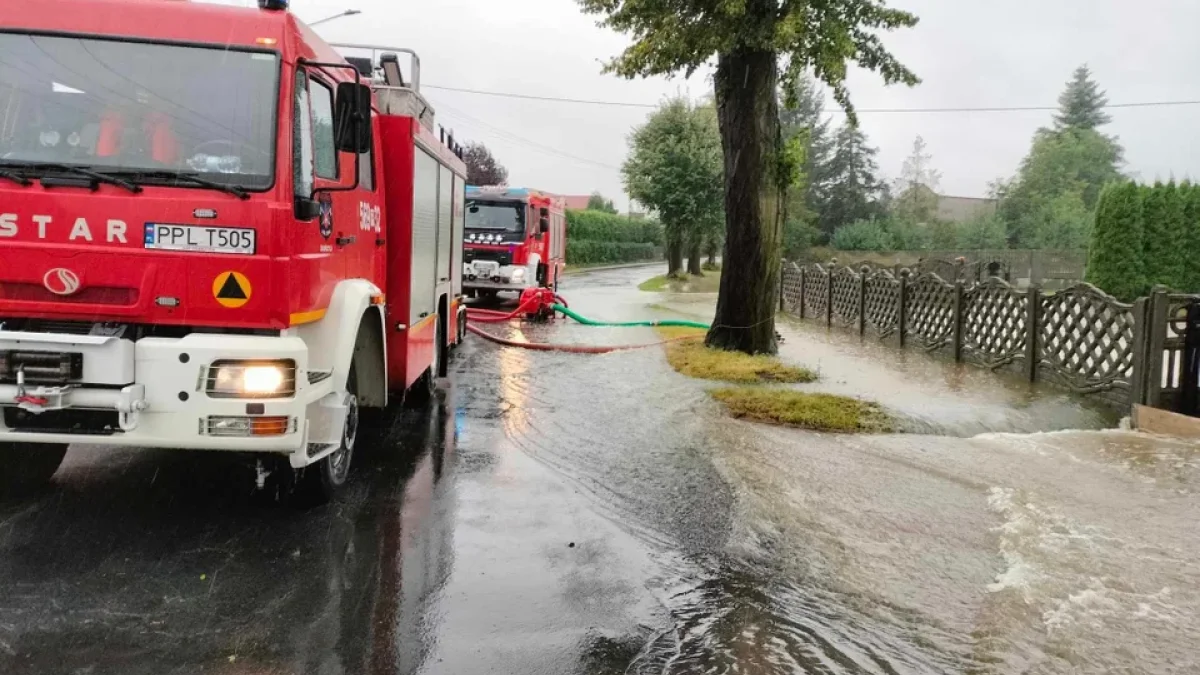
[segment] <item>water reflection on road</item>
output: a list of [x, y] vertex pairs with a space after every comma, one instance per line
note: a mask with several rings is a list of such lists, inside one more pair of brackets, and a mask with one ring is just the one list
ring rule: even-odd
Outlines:
[[[1200, 627], [1200, 542], [1193, 533], [1200, 511], [1200, 446], [1116, 430], [1112, 413], [1055, 391], [786, 321], [784, 357], [820, 370], [823, 378], [805, 389], [869, 395], [903, 418], [909, 433], [868, 436], [828, 435], [742, 423], [725, 417], [698, 382], [674, 373], [657, 348], [595, 356], [526, 352], [471, 340], [459, 352], [435, 413], [403, 412], [363, 446], [349, 494], [331, 506], [302, 513], [256, 502], [232, 465], [205, 454], [74, 449], [52, 492], [32, 502], [0, 505], [0, 673], [205, 673], [640, 674], [749, 673], [1200, 673], [1192, 642]], [[711, 314], [712, 298], [641, 293], [634, 286], [651, 272], [622, 270], [573, 277], [563, 288], [573, 307], [589, 317], [619, 319]], [[617, 345], [657, 339], [649, 329], [591, 328], [562, 322], [504, 328], [523, 339]]]

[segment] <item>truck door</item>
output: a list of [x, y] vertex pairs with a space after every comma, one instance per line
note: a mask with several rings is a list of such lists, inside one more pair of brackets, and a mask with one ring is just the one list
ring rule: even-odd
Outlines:
[[[335, 227], [341, 212], [335, 208], [334, 193], [315, 191], [319, 186], [333, 183], [329, 177], [337, 174], [338, 157], [332, 140], [333, 126], [326, 123], [332, 109], [331, 90], [327, 85], [315, 83], [305, 69], [298, 68], [293, 79], [292, 134], [292, 164], [294, 200], [297, 205], [297, 230], [290, 238], [294, 241], [297, 273], [293, 291], [292, 313], [307, 314], [327, 308], [336, 283], [345, 277], [346, 265], [344, 251], [334, 243]], [[319, 215], [301, 214], [299, 206], [315, 200], [319, 206]], [[313, 98], [326, 98], [314, 104]]]
[[[337, 150], [334, 131], [335, 87], [332, 80], [322, 72], [311, 71], [307, 74], [313, 133], [313, 162], [316, 187], [336, 188], [347, 183], [352, 177], [358, 157], [350, 153], [342, 153]], [[362, 270], [362, 251], [373, 247], [373, 240], [365, 243], [360, 231], [359, 207], [361, 192], [359, 188], [351, 191], [337, 190], [319, 193], [322, 206], [319, 231], [334, 259], [335, 268], [340, 271], [339, 279], [370, 275], [370, 269]]]

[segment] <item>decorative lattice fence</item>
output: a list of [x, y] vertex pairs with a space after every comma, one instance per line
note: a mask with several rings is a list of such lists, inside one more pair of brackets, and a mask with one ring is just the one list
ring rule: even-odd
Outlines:
[[784, 263], [781, 308], [800, 317], [851, 328], [863, 335], [895, 342], [899, 346], [911, 346], [991, 369], [1012, 368], [1034, 381], [1043, 380], [1124, 407], [1136, 402], [1159, 406], [1179, 393], [1182, 328], [1176, 325], [1189, 303], [1200, 301], [1196, 296], [1178, 296], [1159, 291], [1128, 305], [1083, 282], [1053, 293], [1035, 286], [1019, 290], [999, 276], [986, 276], [976, 282], [968, 275], [956, 275], [952, 282], [934, 273], [866, 266], [855, 269], [846, 266]]

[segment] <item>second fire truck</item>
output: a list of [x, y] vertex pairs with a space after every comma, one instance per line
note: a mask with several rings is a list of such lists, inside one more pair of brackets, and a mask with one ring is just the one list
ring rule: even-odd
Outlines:
[[522, 188], [468, 186], [466, 196], [466, 226], [463, 274], [464, 290], [477, 297], [490, 297], [501, 291], [519, 291], [531, 287], [557, 288], [559, 277], [564, 267], [566, 248], [566, 217], [563, 199], [543, 192]]

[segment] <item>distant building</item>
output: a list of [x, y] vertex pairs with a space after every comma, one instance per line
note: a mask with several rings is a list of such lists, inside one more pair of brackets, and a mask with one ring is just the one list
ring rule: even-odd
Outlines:
[[590, 195], [560, 195], [565, 202], [566, 209], [579, 210], [587, 209]]
[[998, 204], [997, 199], [987, 198], [963, 197], [943, 195], [937, 195], [937, 216], [939, 220], [955, 223], [965, 223], [980, 217], [995, 215]]

